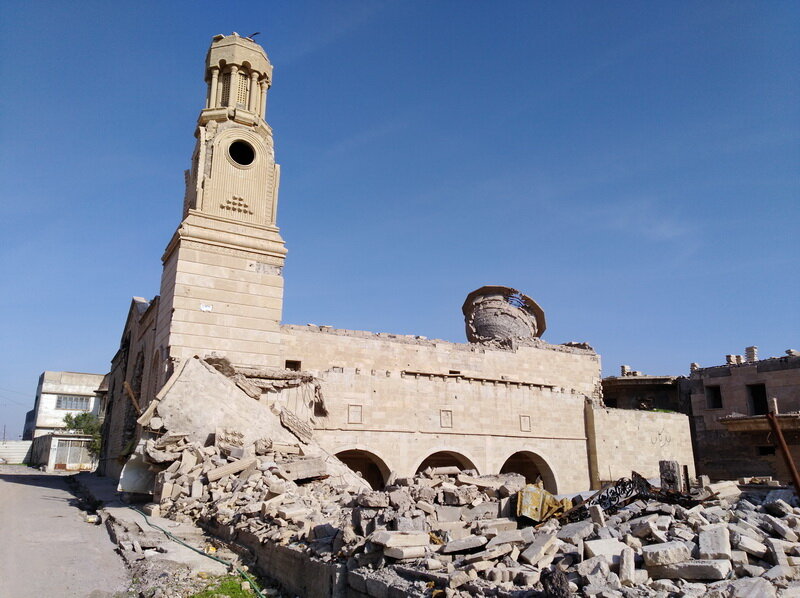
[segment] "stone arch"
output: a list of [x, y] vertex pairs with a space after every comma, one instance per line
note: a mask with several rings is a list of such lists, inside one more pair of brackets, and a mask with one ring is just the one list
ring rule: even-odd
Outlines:
[[390, 474], [390, 469], [383, 460], [377, 455], [370, 451], [359, 448], [340, 450], [334, 455], [352, 469], [360, 474], [374, 490], [383, 489]]
[[558, 483], [552, 469], [544, 458], [534, 452], [523, 450], [511, 454], [504, 462], [499, 471], [501, 473], [518, 473], [525, 476], [527, 483], [534, 483], [540, 476], [545, 488], [545, 489], [554, 494], [558, 493]]
[[471, 469], [478, 471], [474, 461], [460, 452], [444, 449], [431, 453], [420, 462], [414, 471], [418, 473], [429, 467], [434, 467], [457, 466], [463, 470]]

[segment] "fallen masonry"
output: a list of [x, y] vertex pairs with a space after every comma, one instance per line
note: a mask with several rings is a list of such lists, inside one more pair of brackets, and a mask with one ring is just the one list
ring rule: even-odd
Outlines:
[[[393, 477], [385, 490], [371, 490], [360, 478], [302, 434], [291, 433], [278, 413], [259, 404], [261, 421], [244, 417], [246, 431], [239, 435], [231, 424], [233, 415], [215, 414], [216, 429], [188, 429], [192, 421], [180, 417], [181, 403], [165, 393], [140, 421], [147, 428], [149, 418], [157, 417], [160, 429], [147, 431], [135, 457], [154, 475], [153, 502], [146, 511], [181, 522], [195, 522], [246, 556], [256, 569], [279, 581], [287, 594], [303, 596], [522, 596], [526, 595], [643, 596], [800, 596], [800, 509], [791, 491], [770, 489], [743, 493], [734, 481], [695, 487], [691, 501], [654, 488], [602, 509], [590, 499], [585, 507], [554, 499], [515, 473], [485, 476], [451, 467], [430, 468], [412, 477]], [[222, 374], [205, 368], [205, 388]], [[170, 430], [170, 422], [188, 427]], [[583, 519], [565, 523], [578, 513]], [[187, 386], [187, 397], [197, 389]]]
[[[175, 520], [194, 519], [226, 539], [248, 548], [265, 572], [283, 582], [287, 591], [306, 596], [426, 596], [439, 589], [451, 595], [511, 596], [522, 590], [543, 590], [543, 572], [562, 571], [570, 593], [588, 596], [637, 596], [677, 594], [683, 596], [788, 596], [800, 591], [800, 542], [784, 537], [800, 527], [800, 510], [786, 491], [710, 499], [691, 509], [655, 501], [638, 500], [604, 516], [605, 526], [588, 520], [562, 525], [554, 518], [537, 525], [516, 516], [515, 500], [525, 481], [516, 474], [479, 477], [480, 487], [466, 482], [464, 477], [430, 469], [412, 478], [401, 478], [383, 491], [356, 491], [319, 477], [298, 481], [283, 476], [291, 462], [303, 456], [268, 452], [244, 459], [226, 458], [240, 471], [209, 482], [202, 472], [218, 469], [222, 458], [213, 447], [198, 447], [181, 439], [172, 451], [176, 458], [162, 473], [158, 504], [150, 507]], [[188, 496], [192, 474], [178, 474], [185, 453], [204, 455], [194, 467], [203, 489], [198, 497]], [[699, 491], [701, 496], [714, 496], [714, 484]], [[462, 505], [461, 496], [475, 497]], [[634, 536], [633, 529], [650, 531]]]

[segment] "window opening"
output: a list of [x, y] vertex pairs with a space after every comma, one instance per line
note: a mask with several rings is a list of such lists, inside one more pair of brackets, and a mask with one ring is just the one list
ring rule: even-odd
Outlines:
[[221, 102], [222, 106], [227, 106], [229, 102], [230, 95], [231, 79], [231, 73], [224, 73], [222, 79], [222, 95]]
[[229, 155], [235, 162], [243, 166], [247, 166], [253, 162], [255, 157], [255, 152], [252, 146], [248, 143], [242, 140], [236, 140], [229, 147]]
[[721, 409], [723, 406], [722, 401], [721, 390], [720, 386], [706, 386], [705, 389], [707, 408], [712, 409]]
[[245, 73], [239, 72], [238, 75], [237, 102], [237, 106], [245, 107], [247, 106], [248, 92], [248, 78]]
[[56, 402], [56, 409], [71, 410], [77, 410], [88, 411], [90, 408], [90, 397], [67, 395], [58, 395]]
[[301, 371], [301, 361], [297, 360], [286, 360], [285, 363], [285, 369], [291, 370], [294, 371]]
[[748, 385], [747, 387], [749, 395], [750, 411], [751, 415], [763, 415], [768, 413], [768, 407], [766, 389], [765, 384], [755, 384], [753, 385]]

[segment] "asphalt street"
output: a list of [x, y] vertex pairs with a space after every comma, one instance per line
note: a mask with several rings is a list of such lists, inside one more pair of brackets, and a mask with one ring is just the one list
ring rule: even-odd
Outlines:
[[127, 570], [109, 538], [104, 526], [85, 523], [85, 513], [76, 506], [78, 500], [70, 491], [65, 474], [46, 474], [24, 466], [0, 465], [0, 598], [104, 598], [126, 589], [128, 581]]

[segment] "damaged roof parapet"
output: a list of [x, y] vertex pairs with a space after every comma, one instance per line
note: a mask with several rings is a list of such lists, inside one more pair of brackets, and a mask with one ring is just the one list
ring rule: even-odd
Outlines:
[[488, 285], [471, 292], [461, 308], [465, 318], [466, 334], [470, 343], [497, 344], [505, 346], [515, 345], [517, 341], [541, 337], [546, 328], [545, 314], [541, 307], [531, 298], [512, 288], [502, 286]]
[[[307, 333], [356, 338], [375, 341], [382, 341], [401, 344], [440, 348], [445, 347], [451, 351], [461, 351], [477, 353], [484, 353], [487, 349], [500, 350], [507, 350], [508, 347], [499, 345], [470, 343], [458, 343], [440, 339], [431, 339], [423, 336], [398, 334], [334, 328], [329, 326], [310, 324], [304, 325], [282, 324], [281, 328], [282, 332], [293, 334], [303, 334]], [[527, 347], [573, 354], [596, 354], [594, 348], [586, 342], [568, 342], [560, 344], [550, 344], [540, 338], [519, 339], [517, 345], [521, 347]]]
[[232, 365], [226, 357], [214, 355], [203, 360], [222, 374], [234, 381], [240, 389], [253, 398], [258, 399], [263, 392], [279, 392], [284, 389], [309, 385], [312, 389], [315, 410], [318, 415], [327, 415], [327, 413], [320, 381], [312, 373], [278, 368], [255, 368]]

